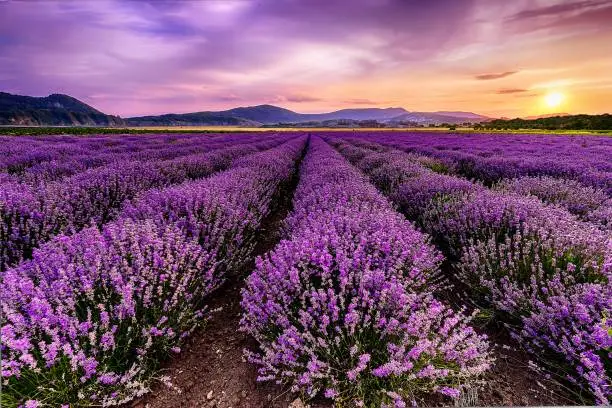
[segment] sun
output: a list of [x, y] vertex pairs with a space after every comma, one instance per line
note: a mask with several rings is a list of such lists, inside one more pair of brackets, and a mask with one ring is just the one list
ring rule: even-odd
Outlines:
[[545, 95], [545, 102], [547, 106], [551, 108], [555, 108], [559, 106], [564, 101], [565, 97], [562, 93], [558, 92], [552, 92]]

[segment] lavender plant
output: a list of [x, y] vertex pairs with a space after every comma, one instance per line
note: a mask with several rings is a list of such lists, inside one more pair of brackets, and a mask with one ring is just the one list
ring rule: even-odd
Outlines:
[[254, 336], [260, 345], [260, 350], [247, 352], [248, 359], [259, 366], [260, 380], [275, 380], [309, 396], [322, 395], [340, 404], [370, 406], [394, 403], [398, 406], [417, 399], [427, 392], [437, 392], [455, 399], [490, 367], [487, 341], [468, 326], [469, 318], [446, 307], [429, 293], [437, 285], [439, 256], [428, 243], [428, 239], [392, 210], [389, 204], [361, 175], [320, 139], [313, 138], [301, 170], [301, 177], [294, 199], [294, 210], [286, 222], [290, 239], [282, 241], [271, 253], [257, 261], [256, 269], [248, 279], [242, 301], [244, 310], [242, 328]]
[[504, 179], [526, 176], [546, 176], [575, 180], [586, 186], [592, 186], [605, 191], [608, 196], [612, 196], [612, 169], [610, 157], [612, 153], [612, 141], [605, 137], [550, 135], [488, 134], [468, 134], [446, 133], [431, 134], [424, 137], [420, 132], [402, 132], [366, 134], [358, 134], [352, 133], [335, 133], [332, 137], [344, 137], [352, 142], [357, 139], [431, 157], [443, 163], [450, 171], [471, 179], [477, 179], [490, 186]]
[[[100, 226], [116, 218], [125, 202], [140, 192], [153, 188], [182, 182], [191, 177], [205, 177], [215, 171], [227, 168], [235, 158], [258, 151], [254, 146], [231, 146], [196, 157], [190, 156], [169, 161], [153, 161], [149, 163], [134, 161], [124, 161], [86, 171], [58, 182], [51, 183], [39, 188], [31, 187], [25, 184], [6, 183], [0, 194], [0, 237], [6, 243], [0, 252], [0, 271], [30, 257], [34, 248], [56, 235], [74, 232], [92, 225]], [[270, 147], [281, 143], [282, 139], [259, 143]]]
[[19, 406], [36, 403], [47, 406], [74, 405], [107, 405], [128, 399], [145, 391], [148, 378], [159, 360], [180, 347], [182, 339], [202, 323], [205, 306], [202, 299], [219, 284], [214, 275], [214, 256], [206, 252], [195, 242], [186, 238], [179, 228], [169, 225], [161, 228], [150, 222], [135, 223], [128, 220], [108, 225], [103, 232], [91, 227], [72, 237], [59, 237], [35, 253], [33, 260], [3, 273], [0, 294], [2, 305], [1, 337], [2, 341], [3, 406]]
[[263, 218], [272, 210], [275, 196], [286, 184], [295, 170], [295, 164], [304, 146], [305, 138], [298, 138], [275, 149], [238, 159], [230, 170], [201, 181], [188, 182], [178, 186], [160, 190], [152, 190], [140, 196], [124, 208], [121, 216], [134, 219], [149, 219], [161, 225], [172, 222], [180, 226], [187, 235], [196, 239], [204, 247], [214, 252], [222, 266], [223, 271], [240, 270], [249, 258], [255, 243], [255, 233]]

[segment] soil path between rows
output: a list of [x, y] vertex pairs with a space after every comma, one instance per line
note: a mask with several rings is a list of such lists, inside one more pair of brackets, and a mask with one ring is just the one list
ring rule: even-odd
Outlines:
[[211, 309], [220, 308], [212, 316], [208, 324], [187, 343], [180, 354], [167, 365], [164, 374], [168, 376], [175, 389], [161, 383], [156, 385], [151, 393], [132, 406], [137, 407], [161, 408], [166, 407], [218, 407], [222, 408], [257, 407], [286, 407], [296, 398], [274, 384], [256, 382], [257, 374], [255, 366], [245, 361], [243, 354], [243, 348], [255, 349], [257, 343], [244, 333], [238, 331], [241, 310], [240, 303], [240, 290], [243, 285], [242, 279], [233, 278], [225, 286], [218, 291], [210, 303]]
[[[571, 396], [567, 390], [553, 375], [547, 374], [540, 368], [538, 368], [536, 359], [527, 352], [518, 341], [511, 337], [508, 328], [503, 324], [492, 319], [488, 322], [473, 321], [472, 325], [478, 333], [486, 335], [491, 346], [491, 353], [496, 362], [484, 378], [483, 385], [472, 395], [468, 395], [462, 402], [474, 406], [555, 406], [576, 405], [576, 401]], [[441, 291], [438, 296], [455, 310], [462, 310], [469, 315], [479, 307], [470, 294], [469, 287], [456, 276], [448, 257], [441, 266], [442, 273], [451, 285], [449, 289]]]

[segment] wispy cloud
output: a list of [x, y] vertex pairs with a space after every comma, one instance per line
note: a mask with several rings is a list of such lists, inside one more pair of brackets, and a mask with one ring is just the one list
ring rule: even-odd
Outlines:
[[358, 105], [379, 105], [385, 102], [378, 102], [373, 100], [360, 98], [353, 98], [355, 99], [350, 99], [343, 101], [343, 102], [347, 104]]
[[289, 102], [304, 103], [321, 101], [322, 99], [320, 98], [307, 95], [302, 95], [298, 94], [296, 95], [289, 95], [285, 96], [285, 100]]
[[496, 94], [514, 94], [528, 92], [528, 90], [527, 89], [515, 88], [510, 88], [508, 89], [501, 89], [497, 90]]
[[536, 93], [529, 92], [527, 93], [521, 93], [515, 94], [515, 97], [520, 98], [529, 98], [542, 96], [540, 94]]
[[242, 99], [242, 98], [237, 95], [233, 94], [229, 93], [231, 94], [225, 94], [217, 95], [216, 98], [217, 100], [222, 101], [229, 101], [227, 102], [238, 101]]
[[606, 5], [610, 4], [609, 0], [587, 0], [585, 1], [576, 1], [578, 2], [567, 1], [557, 4], [541, 7], [522, 10], [508, 17], [509, 21], [523, 20], [544, 17], [557, 17], [573, 13], [581, 13]]
[[513, 27], [515, 32], [520, 33], [534, 32], [538, 30], [542, 30], [542, 36], [551, 35], [567, 35], [572, 31], [578, 33], [587, 31], [594, 32], [609, 32], [612, 27], [610, 23], [612, 19], [612, 2], [608, 0], [591, 0], [575, 1], [569, 0], [546, 6], [524, 9], [506, 17], [505, 22], [508, 26]]
[[518, 72], [519, 71], [505, 71], [507, 72], [493, 73], [479, 74], [475, 76], [475, 79], [482, 80], [493, 80], [503, 78], [514, 74]]

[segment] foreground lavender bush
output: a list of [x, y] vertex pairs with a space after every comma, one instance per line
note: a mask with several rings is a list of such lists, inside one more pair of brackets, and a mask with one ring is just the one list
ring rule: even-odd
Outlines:
[[201, 323], [204, 310], [203, 298], [218, 285], [214, 277], [214, 259], [196, 243], [186, 239], [181, 230], [174, 226], [157, 227], [151, 222], [137, 223], [125, 221], [109, 225], [101, 232], [94, 228], [87, 229], [72, 237], [59, 237], [34, 254], [33, 260], [3, 273], [0, 294], [2, 302], [2, 348], [3, 406], [18, 406], [27, 402], [55, 406], [63, 404], [90, 405], [107, 405], [143, 392], [150, 373], [161, 357], [180, 348], [181, 340]]
[[475, 288], [480, 288], [491, 303], [498, 311], [509, 314], [511, 318], [518, 318], [517, 327], [512, 329], [514, 336], [525, 344], [529, 349], [557, 367], [560, 361], [562, 370], [568, 373], [566, 377], [580, 388], [587, 388], [598, 404], [608, 405], [610, 396], [610, 370], [612, 366], [609, 351], [612, 341], [612, 327], [608, 319], [612, 312], [612, 275], [603, 258], [612, 254], [612, 239], [608, 239], [607, 249], [605, 235], [579, 225], [565, 224], [550, 211], [539, 218], [535, 214], [529, 221], [517, 225], [514, 232], [509, 232], [502, 241], [492, 237], [487, 240], [477, 241], [466, 247], [458, 265], [460, 275]]
[[[573, 365], [573, 370], [567, 379], [576, 384], [587, 383], [598, 404], [609, 405], [610, 399], [610, 368], [612, 364], [610, 360], [610, 350], [612, 346], [612, 324], [609, 319], [611, 307], [612, 289], [611, 284], [577, 284], [569, 288], [563, 288], [545, 299], [534, 299], [535, 311], [522, 320], [523, 328], [516, 336], [520, 339], [530, 339], [527, 345], [534, 353], [557, 353], [551, 357], [564, 356], [567, 361]], [[608, 267], [608, 283], [610, 280], [610, 268]]]
[[303, 164], [300, 181], [294, 200], [294, 210], [286, 223], [291, 239], [282, 241], [273, 252], [258, 260], [255, 272], [248, 278], [242, 301], [244, 312], [242, 327], [257, 339], [262, 350], [247, 353], [249, 360], [259, 366], [260, 380], [274, 380], [312, 397], [320, 393], [338, 403], [373, 406], [394, 403], [398, 406], [417, 399], [426, 392], [434, 391], [455, 398], [490, 366], [487, 342], [467, 325], [469, 319], [443, 305], [426, 292], [436, 285], [440, 257], [428, 244], [427, 239], [391, 209], [388, 203], [361, 175], [320, 139], [315, 138]]
[[[409, 177], [389, 195], [409, 217], [414, 217], [425, 230], [432, 234], [455, 262], [454, 266], [460, 278], [469, 285], [474, 295], [481, 295], [498, 313], [500, 318], [511, 324], [513, 334], [539, 357], [568, 373], [568, 378], [590, 392], [599, 404], [608, 404], [611, 362], [608, 352], [612, 334], [605, 329], [610, 324], [605, 321], [612, 313], [610, 298], [611, 285], [609, 273], [604, 272], [604, 258], [611, 250], [605, 245], [610, 236], [592, 225], [579, 221], [561, 207], [544, 205], [536, 198], [491, 191], [462, 179], [415, 170], [413, 163], [404, 170], [396, 169]], [[353, 154], [360, 159], [356, 163], [385, 189], [388, 185], [381, 182], [369, 156], [380, 159], [381, 153], [376, 152]], [[398, 162], [395, 154], [390, 160]]]
[[[606, 233], [590, 224], [581, 222], [562, 208], [554, 206], [546, 206], [534, 198], [481, 190], [473, 193], [465, 193], [435, 201], [423, 215], [423, 224], [427, 230], [445, 242], [451, 252], [459, 259], [458, 268], [464, 279], [484, 288], [500, 302], [506, 302], [507, 306], [498, 305], [505, 311], [519, 311], [531, 296], [525, 292], [517, 299], [516, 285], [528, 290], [545, 293], [542, 287], [559, 279], [565, 280], [568, 287], [576, 283], [589, 283], [605, 281], [607, 277], [602, 272], [603, 259], [607, 251], [606, 242], [609, 238]], [[559, 274], [570, 264], [572, 270], [563, 278]]]

